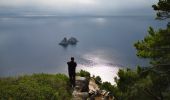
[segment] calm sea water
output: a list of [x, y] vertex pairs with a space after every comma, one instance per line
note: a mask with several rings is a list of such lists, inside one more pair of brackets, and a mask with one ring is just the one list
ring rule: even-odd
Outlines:
[[[161, 21], [155, 20], [153, 16], [148, 17], [130, 17], [124, 16], [118, 17], [0, 17], [0, 76], [15, 76], [24, 74], [41, 73], [67, 73], [67, 67], [66, 63], [72, 55], [78, 63], [77, 70], [83, 69], [88, 71], [95, 75], [100, 75], [104, 81], [109, 81], [113, 84], [113, 78], [116, 74], [119, 68], [125, 67], [129, 67], [133, 68], [137, 65], [142, 65], [146, 64], [146, 61], [137, 58], [135, 54], [136, 53], [135, 49], [133, 45], [135, 41], [143, 39], [144, 36], [146, 36], [148, 27], [152, 26], [157, 29], [166, 27], [166, 21]], [[65, 37], [69, 38], [71, 37], [75, 37], [79, 40], [78, 44], [73, 46], [63, 47], [57, 44]]]

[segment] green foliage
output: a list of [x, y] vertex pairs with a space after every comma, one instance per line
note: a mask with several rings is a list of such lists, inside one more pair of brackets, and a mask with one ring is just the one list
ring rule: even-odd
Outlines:
[[168, 26], [167, 25], [167, 29], [160, 29], [156, 31], [151, 27], [149, 28], [148, 33], [149, 33], [143, 40], [139, 41], [134, 44], [137, 50], [137, 56], [141, 58], [145, 58], [149, 59], [151, 63], [151, 67], [142, 67], [142, 68], [138, 66], [136, 70], [127, 69], [119, 70], [118, 75], [119, 78], [115, 79], [117, 86], [118, 93], [115, 94], [118, 99], [123, 100], [144, 100], [142, 99], [149, 100], [168, 100], [170, 95], [170, 89], [169, 91], [170, 85], [170, 73], [169, 75], [170, 67], [170, 27]]
[[104, 88], [106, 89], [110, 89], [112, 90], [109, 90], [113, 92], [115, 97], [119, 100], [155, 100], [168, 100], [170, 94], [168, 94], [170, 91], [168, 90], [170, 81], [164, 76], [162, 76], [154, 71], [150, 70], [150, 68], [142, 68], [138, 66], [136, 70], [125, 69], [123, 70], [119, 70], [118, 74], [119, 78], [116, 78], [116, 85], [118, 86], [112, 86], [108, 84], [108, 83], [104, 85]]
[[133, 84], [138, 78], [138, 77], [137, 73], [128, 69], [125, 70], [121, 69], [120, 69], [118, 73], [118, 75], [120, 79], [118, 80], [117, 81], [117, 85], [120, 90], [124, 92], [128, 91], [126, 90], [131, 86], [129, 85], [133, 85]]
[[119, 94], [120, 92], [117, 87], [118, 86], [113, 85], [109, 82], [103, 82], [100, 86], [100, 88], [110, 92], [114, 97], [114, 98], [118, 99], [119, 98], [120, 100], [121, 94]]
[[113, 89], [118, 91], [114, 94], [117, 99], [120, 100], [144, 100], [142, 99], [149, 100], [169, 100], [170, 92], [170, 73], [169, 75], [170, 69], [170, 27], [168, 26], [167, 25], [167, 29], [160, 29], [156, 32], [151, 26], [148, 31], [149, 34], [142, 40], [134, 44], [137, 50], [137, 56], [141, 58], [145, 58], [149, 59], [151, 63], [151, 67], [142, 67], [138, 66], [136, 70], [127, 69], [123, 69], [119, 70], [118, 75], [119, 78], [115, 78], [116, 86], [117, 84], [117, 89]]
[[83, 77], [87, 77], [85, 78], [90, 79], [90, 73], [84, 70], [80, 70], [81, 71], [76, 73], [76, 75]]
[[165, 19], [163, 18], [169, 18], [170, 16], [170, 0], [158, 0], [160, 1], [156, 4], [152, 6], [154, 10], [159, 11], [157, 12], [157, 16], [160, 20], [160, 18], [163, 19], [161, 18]]
[[170, 91], [169, 89], [170, 87], [170, 81], [167, 75], [165, 74], [156, 73], [158, 72], [152, 68], [152, 71], [150, 67], [144, 67], [136, 66], [138, 67], [134, 70], [130, 69], [120, 69], [118, 73], [118, 78], [115, 78], [116, 85], [112, 85], [108, 82], [103, 82], [100, 86], [101, 89], [104, 89], [111, 92], [117, 100], [169, 100], [170, 94], [169, 95]]
[[149, 58], [151, 60], [151, 64], [156, 65], [154, 66], [158, 66], [158, 65], [163, 67], [164, 66], [169, 69], [170, 67], [166, 67], [169, 66], [170, 66], [170, 61], [169, 63], [170, 59], [170, 27], [167, 27], [167, 29], [159, 29], [158, 31], [154, 31], [154, 30], [151, 26], [148, 31], [149, 34], [144, 38], [144, 40], [139, 41], [133, 45], [136, 47], [137, 51], [137, 56], [143, 58]]
[[100, 85], [102, 82], [101, 77], [99, 76], [95, 76], [97, 77], [93, 76], [94, 79], [96, 84]]
[[6, 78], [1, 78], [0, 81], [0, 99], [2, 100], [6, 100], [10, 99], [15, 100], [69, 100], [71, 97], [71, 92], [68, 86], [69, 86], [68, 83], [69, 85], [68, 77], [62, 74], [51, 75], [49, 74], [35, 74], [28, 76], [29, 75], [21, 76], [16, 78], [12, 77]]

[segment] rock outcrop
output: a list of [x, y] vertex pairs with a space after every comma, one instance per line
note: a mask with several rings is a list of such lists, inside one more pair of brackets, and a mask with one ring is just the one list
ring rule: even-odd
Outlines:
[[64, 39], [58, 44], [64, 46], [73, 45], [77, 44], [78, 40], [74, 37], [72, 37], [67, 40], [67, 38], [65, 36]]
[[73, 94], [73, 99], [71, 100], [114, 100], [114, 97], [110, 94], [111, 93], [105, 90], [101, 90], [97, 84], [96, 84], [94, 79], [92, 78], [89, 80], [88, 80], [84, 77], [76, 76], [76, 85], [73, 91], [72, 96]]
[[74, 37], [72, 37], [68, 39], [68, 44], [69, 44], [73, 45], [77, 43], [79, 41]]
[[84, 77], [76, 76], [76, 85], [74, 89], [72, 94], [73, 96], [73, 100], [87, 100], [87, 99], [89, 96], [88, 90], [89, 92], [88, 83], [89, 83], [87, 79]]
[[68, 45], [68, 42], [66, 36], [59, 44], [59, 45], [66, 46]]

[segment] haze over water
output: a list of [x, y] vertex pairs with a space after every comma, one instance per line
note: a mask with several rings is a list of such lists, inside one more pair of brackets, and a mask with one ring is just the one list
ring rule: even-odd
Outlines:
[[[67, 66], [66, 62], [69, 61], [71, 56], [75, 57], [78, 64], [77, 71], [81, 69], [87, 70], [93, 74], [101, 76], [103, 81], [109, 81], [114, 84], [113, 78], [116, 74], [119, 68], [126, 67], [132, 68], [139, 64], [145, 65], [146, 61], [137, 58], [135, 54], [136, 52], [133, 46], [134, 42], [142, 39], [146, 36], [148, 27], [151, 26], [155, 28], [165, 28], [166, 21], [159, 21], [154, 19], [154, 16], [125, 16], [103, 17], [99, 16], [93, 17], [67, 17], [45, 16], [25, 16], [2, 17], [1, 15], [0, 20], [0, 76], [13, 76], [25, 74], [38, 73], [67, 73]], [[69, 46], [65, 48], [57, 44], [65, 37], [69, 38], [72, 37], [76, 37], [79, 42], [74, 46]]]

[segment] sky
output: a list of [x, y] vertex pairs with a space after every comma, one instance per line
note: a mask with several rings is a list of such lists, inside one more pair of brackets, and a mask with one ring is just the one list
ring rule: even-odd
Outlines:
[[158, 0], [0, 0], [0, 14], [12, 14], [31, 15], [41, 14], [43, 15], [47, 14], [56, 15], [99, 15], [107, 16], [122, 15], [149, 15], [154, 12], [151, 6]]

